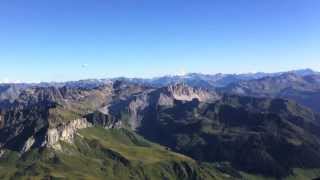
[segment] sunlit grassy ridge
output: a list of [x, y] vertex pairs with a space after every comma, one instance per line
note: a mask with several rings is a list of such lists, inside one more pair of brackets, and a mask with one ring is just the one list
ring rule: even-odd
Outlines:
[[[84, 136], [91, 144], [101, 145], [101, 148], [107, 148], [120, 154], [130, 161], [134, 161], [146, 163], [155, 163], [168, 160], [179, 160], [183, 161], [183, 160], [192, 162], [193, 160], [191, 158], [165, 150], [165, 148], [158, 145], [154, 144], [148, 142], [142, 138], [134, 135], [128, 131], [124, 130], [110, 130], [106, 131], [101, 128], [89, 128], [81, 131], [80, 130], [80, 134]], [[105, 139], [101, 139], [101, 137], [106, 137]], [[130, 146], [130, 148], [127, 147]]]
[[204, 179], [228, 179], [228, 176], [217, 170], [206, 167], [198, 164], [192, 159], [182, 155], [171, 152], [160, 146], [149, 142], [138, 136], [126, 130], [106, 130], [102, 128], [89, 128], [80, 131], [76, 137], [74, 144], [70, 144], [61, 142], [61, 150], [57, 151], [52, 149], [36, 149], [29, 152], [20, 157], [17, 152], [8, 152], [2, 157], [0, 165], [0, 179], [86, 179], [90, 180], [105, 179], [115, 180], [128, 179], [153, 179], [157, 180], [170, 179], [170, 180], [181, 179], [199, 180]]
[[[264, 180], [273, 178], [268, 178], [261, 176], [257, 176], [241, 173], [242, 177], [237, 176], [239, 173], [230, 167], [217, 164], [199, 164], [192, 159], [183, 155], [175, 153], [162, 146], [150, 142], [130, 131], [123, 129], [113, 129], [107, 130], [100, 127], [81, 129], [76, 136], [73, 144], [61, 142], [61, 150], [45, 149], [35, 149], [21, 156], [17, 152], [7, 151], [0, 160], [0, 179], [7, 180], [11, 179], [15, 180], [44, 179], [71, 179], [98, 180], [102, 179], [115, 180], [139, 180], [143, 179], [150, 180], [208, 180], [241, 179], [259, 179]], [[319, 170], [307, 170], [295, 169], [294, 174], [286, 179], [292, 180], [311, 179], [320, 175]]]

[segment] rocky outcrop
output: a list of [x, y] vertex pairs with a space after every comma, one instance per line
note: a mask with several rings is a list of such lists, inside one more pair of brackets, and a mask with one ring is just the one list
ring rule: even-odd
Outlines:
[[130, 102], [128, 107], [129, 109], [129, 115], [130, 113], [129, 122], [130, 127], [134, 130], [140, 126], [141, 125], [141, 121], [142, 117], [141, 116], [141, 112], [143, 112], [143, 110], [149, 106], [148, 97], [145, 95], [138, 97], [134, 99], [134, 100]]
[[63, 141], [71, 143], [73, 142], [73, 139], [77, 131], [81, 129], [87, 128], [92, 126], [92, 123], [88, 122], [85, 118], [80, 118], [82, 119], [77, 119], [61, 125], [55, 128], [48, 129], [48, 130], [45, 143], [44, 144], [45, 146], [50, 147], [56, 147], [58, 146], [54, 146], [60, 141]]
[[[122, 98], [109, 104], [102, 108], [100, 108], [100, 112], [105, 114], [108, 118], [108, 123], [102, 123], [110, 125], [110, 122], [124, 122], [120, 125], [125, 126], [129, 126], [132, 130], [136, 130], [140, 128], [143, 121], [148, 119], [147, 115], [155, 111], [159, 107], [170, 107], [174, 106], [176, 101], [192, 101], [195, 99], [201, 102], [213, 102], [221, 98], [220, 96], [214, 92], [201, 88], [194, 88], [189, 86], [185, 84], [175, 84], [170, 86], [157, 89], [149, 89], [143, 92], [137, 93], [130, 96], [126, 98]], [[102, 117], [103, 121], [105, 121], [106, 117]], [[95, 117], [95, 121], [98, 121]]]
[[177, 84], [169, 86], [166, 89], [169, 94], [176, 100], [187, 101], [192, 101], [193, 99], [197, 99], [202, 102], [216, 99], [218, 95], [212, 93], [205, 89], [201, 88], [197, 88], [191, 87], [185, 84]]
[[159, 97], [158, 104], [164, 106], [172, 106], [175, 100], [184, 101], [191, 101], [194, 99], [201, 101], [199, 102], [214, 101], [220, 98], [219, 95], [214, 92], [210, 92], [206, 89], [201, 88], [197, 88], [191, 87], [183, 83], [181, 84], [176, 84], [160, 89], [160, 93]]
[[0, 114], [0, 127], [1, 129], [4, 125], [4, 119], [1, 114], [1, 111]]
[[21, 153], [25, 153], [26, 152], [33, 146], [35, 142], [35, 138], [32, 136], [29, 138], [28, 139], [25, 143], [21, 151]]

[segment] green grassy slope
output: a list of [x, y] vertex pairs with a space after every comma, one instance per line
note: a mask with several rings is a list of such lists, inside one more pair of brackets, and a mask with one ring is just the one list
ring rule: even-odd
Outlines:
[[197, 164], [195, 161], [185, 156], [171, 152], [160, 146], [149, 142], [138, 136], [126, 130], [106, 130], [102, 128], [89, 128], [80, 131], [73, 144], [69, 144], [61, 142], [61, 150], [57, 151], [52, 149], [35, 149], [25, 154], [20, 157], [17, 152], [6, 152], [2, 157], [0, 161], [0, 179], [76, 179], [97, 180], [101, 179], [116, 180], [128, 179], [135, 180], [148, 179], [157, 180], [170, 179], [174, 180], [182, 179], [186, 180], [217, 179], [229, 179], [231, 177], [216, 169]]

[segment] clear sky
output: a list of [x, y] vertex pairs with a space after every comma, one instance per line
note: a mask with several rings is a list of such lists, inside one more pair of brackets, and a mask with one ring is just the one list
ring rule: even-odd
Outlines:
[[102, 78], [119, 76], [138, 77], [149, 77], [187, 72], [218, 73], [234, 73], [263, 71], [272, 72], [303, 68], [312, 68], [320, 71], [320, 0], [314, 0], [27, 0], [0, 0], [0, 81], [62, 81], [89, 78]]

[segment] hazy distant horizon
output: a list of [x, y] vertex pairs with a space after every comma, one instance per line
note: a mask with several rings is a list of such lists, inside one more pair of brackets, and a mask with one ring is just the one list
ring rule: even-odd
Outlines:
[[302, 68], [298, 69], [293, 69], [284, 71], [264, 72], [261, 71], [257, 72], [252, 72], [232, 73], [224, 73], [220, 72], [214, 73], [191, 72], [185, 72], [185, 74], [165, 74], [157, 76], [149, 77], [132, 77], [124, 76], [104, 77], [88, 78], [74, 79], [66, 80], [46, 81], [23, 81], [19, 80], [9, 81], [9, 79], [1, 80], [0, 78], [0, 84], [24, 84], [22, 83], [30, 84], [49, 83], [62, 83], [75, 81], [90, 80], [108, 80], [120, 78], [139, 79], [153, 79], [165, 77], [184, 76], [192, 74], [214, 75], [222, 74], [227, 75], [242, 75], [262, 73], [268, 74], [279, 73], [286, 73], [294, 71], [308, 70], [320, 73], [320, 71], [310, 68]]

